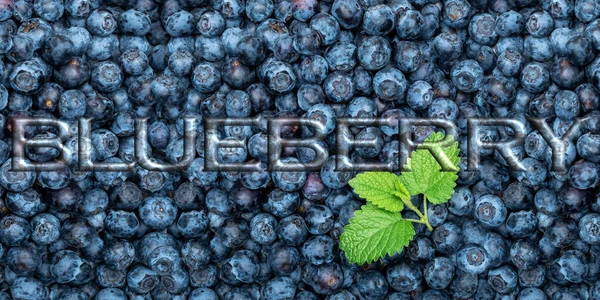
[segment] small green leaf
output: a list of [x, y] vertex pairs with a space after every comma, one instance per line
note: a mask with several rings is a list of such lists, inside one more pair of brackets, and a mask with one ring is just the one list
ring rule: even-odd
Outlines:
[[[435, 204], [439, 204], [447, 202], [454, 193], [455, 181], [458, 177], [456, 172], [450, 171], [444, 172], [435, 158], [428, 149], [417, 149], [411, 153], [410, 157], [407, 162], [407, 169], [412, 170], [409, 172], [403, 172], [400, 179], [411, 195], [424, 194], [429, 201]], [[447, 147], [435, 146], [432, 151], [443, 151], [457, 169], [460, 158], [459, 157], [458, 141]], [[426, 142], [440, 141], [445, 137], [442, 133], [434, 133], [424, 141]]]
[[390, 212], [379, 208], [371, 204], [365, 204], [361, 209], [354, 212], [354, 217], [350, 219], [349, 224], [344, 227], [344, 231], [340, 238], [340, 249], [344, 251], [346, 256], [350, 262], [360, 264], [369, 263], [387, 255], [392, 255], [400, 251], [409, 244], [415, 234], [413, 225], [408, 221], [403, 220], [399, 213]]
[[408, 191], [400, 181], [400, 178], [395, 174], [387, 172], [364, 172], [366, 173], [359, 174], [349, 182], [350, 185], [359, 196], [369, 202], [383, 209], [393, 212], [400, 212], [404, 207], [402, 200], [411, 199]]

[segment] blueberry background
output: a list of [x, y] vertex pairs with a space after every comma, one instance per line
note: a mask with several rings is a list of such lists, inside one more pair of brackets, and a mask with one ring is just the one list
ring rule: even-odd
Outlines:
[[[117, 299], [337, 299], [600, 299], [600, 110], [600, 3], [596, 0], [111, 0], [0, 0], [0, 299], [112, 300]], [[513, 173], [496, 150], [483, 150], [480, 172], [465, 172], [466, 160], [462, 160], [456, 192], [448, 203], [428, 207], [433, 233], [417, 223], [415, 239], [400, 253], [363, 266], [351, 265], [337, 247], [343, 227], [363, 203], [347, 185], [354, 172], [335, 172], [335, 123], [337, 117], [390, 117], [394, 119], [414, 117], [444, 118], [457, 124], [462, 155], [466, 153], [466, 119], [472, 117], [545, 118], [557, 136], [564, 134], [577, 118], [587, 118], [566, 148], [567, 172], [551, 172], [552, 153], [543, 136], [528, 124], [526, 142], [513, 149], [527, 170]], [[304, 116], [322, 122], [328, 135], [321, 143], [331, 154], [319, 172], [267, 172], [267, 118]], [[55, 118], [69, 124], [72, 137], [64, 143], [69, 167], [59, 171], [10, 172], [12, 117]], [[183, 117], [197, 117], [197, 157], [186, 171], [174, 172], [149, 171], [139, 167], [131, 172], [77, 171], [77, 119], [92, 117], [92, 160], [100, 162], [134, 162], [134, 119], [149, 118], [147, 153], [158, 162], [175, 163], [183, 158]], [[259, 126], [228, 126], [218, 131], [221, 139], [247, 139], [247, 147], [218, 150], [219, 162], [262, 161], [260, 172], [205, 172], [202, 119], [210, 117], [261, 116]], [[398, 163], [398, 127], [358, 126], [344, 133], [353, 139], [376, 139], [376, 148], [352, 149], [349, 161]], [[282, 154], [285, 163], [308, 163], [316, 156], [313, 150], [285, 148]], [[483, 141], [505, 141], [515, 134], [510, 128], [489, 127], [477, 130]], [[49, 163], [61, 155], [55, 148], [27, 148], [28, 161]], [[309, 138], [314, 129], [290, 125], [281, 128], [283, 138]], [[43, 126], [26, 129], [28, 139], [56, 138], [57, 128]], [[419, 142], [438, 129], [426, 126], [411, 129]]]

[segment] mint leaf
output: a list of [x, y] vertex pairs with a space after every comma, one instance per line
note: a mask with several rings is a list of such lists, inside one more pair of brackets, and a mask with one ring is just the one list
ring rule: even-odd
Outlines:
[[403, 220], [399, 213], [390, 212], [379, 208], [371, 204], [367, 204], [354, 212], [354, 217], [349, 220], [349, 224], [344, 227], [344, 231], [340, 238], [340, 249], [344, 251], [346, 256], [350, 262], [360, 264], [369, 263], [387, 255], [391, 255], [402, 250], [402, 248], [407, 246], [415, 234], [413, 225], [408, 221]]
[[[410, 157], [407, 161], [407, 169], [412, 170], [409, 172], [403, 172], [400, 179], [411, 195], [422, 194], [426, 196], [427, 200], [435, 204], [440, 204], [448, 201], [454, 193], [455, 181], [458, 177], [456, 172], [442, 172], [441, 167], [434, 157], [428, 149], [417, 149], [411, 153]], [[439, 145], [434, 147], [433, 151], [443, 151], [450, 160], [454, 166], [458, 168], [459, 158], [458, 142], [454, 142], [451, 146], [442, 148]], [[430, 137], [425, 140], [425, 142], [441, 141], [444, 137], [442, 133], [432, 133]]]
[[359, 174], [349, 182], [350, 185], [359, 196], [369, 202], [383, 209], [393, 212], [400, 212], [404, 207], [402, 200], [409, 200], [410, 198], [408, 191], [401, 182], [398, 176], [389, 172], [364, 172], [366, 173]]

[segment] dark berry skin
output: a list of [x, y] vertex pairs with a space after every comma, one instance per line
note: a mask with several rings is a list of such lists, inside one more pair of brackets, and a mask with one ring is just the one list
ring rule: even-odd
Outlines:
[[333, 225], [333, 214], [329, 208], [325, 206], [321, 205], [314, 205], [307, 210], [305, 214], [305, 221], [309, 232], [316, 235], [325, 233], [329, 231]]
[[94, 67], [92, 70], [91, 77], [92, 78], [91, 82], [94, 87], [98, 90], [102, 92], [113, 92], [117, 90], [120, 86], [122, 82], [123, 75], [120, 67], [116, 63], [110, 62], [102, 62]]
[[495, 196], [489, 195], [485, 195], [476, 201], [475, 208], [475, 216], [482, 224], [486, 226], [495, 227], [500, 225], [504, 222], [507, 213], [505, 205], [502, 203], [501, 199]]
[[292, 69], [291, 65], [280, 61], [272, 61], [265, 66], [261, 76], [262, 81], [270, 92], [277, 94], [284, 94], [290, 91], [295, 87], [297, 79], [296, 73]]
[[14, 65], [11, 72], [9, 76], [10, 84], [14, 90], [24, 94], [30, 94], [37, 93], [42, 87], [46, 81], [46, 72], [42, 69], [41, 65], [33, 61], [24, 61]]
[[363, 14], [363, 10], [361, 6], [358, 1], [342, 1], [338, 0], [333, 3], [331, 10], [332, 14], [337, 20], [342, 28], [347, 29], [355, 28], [360, 24]]
[[519, 238], [523, 238], [529, 236], [536, 230], [537, 226], [537, 219], [532, 211], [520, 211], [518, 212], [514, 212], [508, 215], [506, 222], [508, 232], [513, 236]]
[[10, 290], [11, 294], [14, 299], [34, 299], [39, 300], [48, 298], [48, 291], [47, 287], [43, 285], [43, 283], [38, 280], [31, 277], [19, 277], [14, 280], [10, 286]]
[[40, 245], [47, 245], [53, 243], [58, 239], [60, 235], [61, 225], [59, 220], [54, 215], [48, 214], [40, 214], [31, 219], [31, 239], [36, 243]]
[[407, 88], [407, 84], [406, 79], [402, 73], [398, 69], [392, 68], [385, 68], [378, 72], [377, 72], [373, 78], [373, 88], [376, 94], [384, 100], [389, 101], [403, 99], [405, 93]]
[[277, 234], [279, 238], [289, 245], [296, 246], [300, 245], [306, 240], [308, 233], [305, 222], [303, 218], [297, 215], [292, 215], [287, 217], [280, 220], [279, 225], [277, 230]]
[[556, 219], [553, 223], [549, 230], [547, 234], [549, 241], [552, 246], [561, 248], [569, 246], [575, 241], [576, 237], [571, 233], [576, 230], [577, 226], [572, 220], [562, 219]]
[[387, 5], [379, 4], [381, 5], [372, 6], [367, 9], [364, 14], [363, 19], [363, 27], [366, 33], [372, 35], [384, 35], [390, 32], [394, 29], [395, 22], [395, 18], [393, 10]]
[[380, 37], [366, 37], [358, 47], [357, 56], [359, 61], [364, 68], [371, 71], [380, 69], [384, 67], [390, 60], [392, 50], [390, 44], [384, 38]]
[[36, 271], [38, 267], [41, 262], [41, 258], [35, 248], [24, 246], [17, 247], [13, 247], [8, 250], [5, 257], [7, 263], [7, 267], [11, 268], [18, 276], [29, 276], [33, 275]]
[[517, 282], [517, 275], [515, 271], [511, 268], [507, 266], [503, 266], [503, 267], [492, 269], [488, 272], [488, 282], [492, 287], [495, 291], [502, 293], [508, 293], [512, 291], [516, 288]]
[[157, 229], [161, 229], [165, 228], [174, 222], [177, 215], [177, 209], [172, 199], [165, 197], [149, 197], [144, 200], [140, 206], [138, 211], [142, 222], [143, 222], [150, 227]]
[[267, 199], [267, 202], [263, 205], [263, 209], [278, 217], [285, 217], [290, 215], [299, 207], [300, 203], [300, 198], [298, 192], [286, 192], [277, 188], [272, 190]]
[[444, 223], [439, 227], [434, 230], [433, 236], [433, 240], [436, 246], [436, 250], [446, 254], [452, 254], [458, 250], [462, 243], [462, 229], [454, 223]]
[[445, 257], [436, 257], [425, 265], [423, 271], [423, 276], [426, 282], [431, 288], [438, 289], [443, 289], [447, 287], [451, 282], [455, 272], [455, 264], [449, 259]]
[[277, 276], [284, 276], [289, 275], [296, 270], [296, 269], [300, 264], [300, 255], [298, 250], [294, 247], [282, 245], [283, 246], [276, 246], [271, 250], [269, 264], [273, 273]]
[[54, 78], [63, 88], [68, 89], [76, 88], [82, 85], [89, 79], [91, 72], [90, 68], [87, 62], [82, 58], [75, 57], [70, 59], [67, 63], [63, 65], [59, 68], [55, 70], [54, 74]]
[[60, 66], [68, 63], [71, 58], [73, 54], [74, 44], [68, 36], [62, 35], [55, 35], [46, 40], [42, 49], [42, 56], [44, 60], [51, 64], [55, 66]]
[[250, 231], [247, 223], [243, 219], [237, 218], [229, 218], [224, 221], [222, 226], [218, 230], [218, 235], [221, 239], [225, 246], [232, 248], [238, 247], [242, 245], [249, 236]]
[[305, 283], [312, 287], [317, 294], [329, 294], [337, 290], [342, 286], [343, 280], [343, 274], [340, 265], [335, 263], [330, 264], [325, 264], [316, 266], [308, 264], [303, 268], [302, 278]]
[[410, 292], [416, 289], [421, 282], [422, 278], [421, 270], [414, 265], [414, 264], [410, 262], [406, 262], [391, 266], [387, 270], [386, 278], [388, 279], [389, 286], [395, 290], [402, 292]]
[[559, 258], [550, 265], [549, 270], [550, 279], [557, 283], [566, 282], [578, 283], [582, 281], [588, 270], [588, 267], [586, 259], [583, 253], [578, 250], [568, 250]]
[[552, 81], [560, 87], [567, 89], [573, 89], [577, 87], [584, 79], [584, 73], [579, 67], [572, 63], [566, 58], [559, 58], [551, 65], [550, 74]]
[[295, 286], [294, 282], [290, 277], [286, 276], [279, 276], [281, 277], [276, 277], [266, 282], [261, 288], [261, 298], [272, 299], [281, 299], [292, 298], [295, 293]]
[[227, 60], [223, 66], [222, 73], [222, 77], [225, 82], [235, 88], [242, 89], [247, 87], [254, 81], [255, 75], [254, 70], [244, 64], [238, 59], [233, 58]]
[[368, 298], [373, 298], [382, 297], [387, 294], [388, 290], [388, 284], [386, 279], [384, 275], [377, 271], [369, 271], [359, 274], [359, 278], [357, 283], [360, 294]]
[[246, 36], [239, 41], [238, 46], [238, 56], [242, 63], [251, 66], [255, 66], [261, 63], [266, 57], [266, 48], [262, 40], [255, 36]]

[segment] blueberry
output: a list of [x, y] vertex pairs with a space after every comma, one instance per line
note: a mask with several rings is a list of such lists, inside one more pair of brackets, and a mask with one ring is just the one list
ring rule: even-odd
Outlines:
[[341, 72], [332, 72], [325, 78], [324, 85], [324, 90], [325, 94], [330, 101], [338, 103], [344, 102], [348, 102], [354, 96], [356, 89], [355, 85], [352, 79], [347, 75]]
[[524, 55], [527, 56], [536, 61], [543, 62], [548, 61], [553, 58], [554, 53], [553, 53], [549, 39], [546, 37], [540, 37], [528, 36], [524, 42], [524, 51], [525, 51]]
[[215, 37], [220, 35], [224, 31], [225, 27], [225, 20], [221, 14], [218, 11], [208, 10], [203, 12], [199, 18], [197, 24], [197, 30], [203, 35], [209, 37]]
[[438, 289], [443, 289], [447, 287], [451, 282], [455, 272], [455, 264], [449, 259], [445, 257], [436, 257], [425, 265], [423, 271], [423, 276], [426, 282], [431, 288]]
[[506, 220], [506, 228], [511, 235], [518, 238], [523, 238], [531, 235], [536, 230], [537, 226], [537, 219], [535, 215], [532, 211], [521, 211], [517, 212], [513, 212], [509, 214]]
[[551, 65], [550, 74], [552, 81], [557, 85], [563, 88], [568, 89], [573, 89], [577, 87], [584, 79], [584, 75], [581, 69], [563, 57], [558, 59]]
[[[199, 57], [208, 61], [217, 61], [222, 59], [225, 54], [225, 50], [222, 43], [218, 38], [214, 38], [199, 36], [195, 41], [195, 47], [197, 54]], [[192, 52], [192, 49], [183, 49], [179, 47], [172, 50], [184, 50]]]
[[517, 275], [515, 271], [511, 268], [507, 266], [503, 266], [498, 268], [489, 270], [488, 275], [488, 282], [494, 290], [500, 293], [509, 293], [515, 289], [517, 285]]
[[525, 19], [523, 15], [513, 10], [508, 11], [504, 12], [497, 17], [495, 21], [495, 32], [500, 36], [505, 37], [510, 36], [517, 35], [521, 33], [525, 25]]
[[[20, 172], [16, 172], [10, 171], [12, 168], [12, 160], [8, 158], [0, 168], [0, 183], [4, 189], [13, 192], [21, 192], [26, 190], [34, 184], [36, 177], [36, 173], [31, 171]], [[25, 163], [30, 163], [29, 160], [25, 159]]]
[[407, 10], [398, 16], [396, 23], [396, 34], [402, 39], [411, 40], [418, 39], [421, 35], [421, 31], [425, 22], [423, 15], [419, 11], [410, 9], [412, 10]]
[[456, 252], [462, 244], [463, 234], [462, 229], [458, 225], [448, 222], [441, 225], [434, 230], [432, 238], [435, 244], [436, 250], [445, 254], [452, 254]]
[[[221, 73], [219, 73], [212, 68], [212, 65], [205, 66], [201, 68], [197, 66], [194, 72], [195, 79], [202, 82], [195, 85], [203, 86], [207, 84], [203, 82], [208, 82], [209, 89], [215, 89], [219, 86], [214, 82], [221, 77], [228, 84], [235, 88], [245, 88], [253, 82], [255, 75], [254, 70], [245, 65], [238, 59], [227, 59]], [[295, 81], [295, 74], [292, 78], [288, 69], [284, 71], [288, 75], [287, 79], [282, 77], [277, 77], [272, 88], [280, 88], [284, 90], [289, 87], [292, 81]], [[275, 72], [280, 71], [274, 66], [273, 71]], [[215, 74], [221, 75], [215, 78]], [[278, 76], [286, 76], [281, 74]], [[268, 78], [271, 80], [275, 78]]]
[[569, 246], [574, 243], [576, 237], [572, 233], [577, 230], [577, 225], [571, 220], [560, 218], [556, 218], [547, 232], [548, 241], [550, 245], [561, 248]]
[[600, 242], [600, 236], [598, 231], [600, 224], [600, 215], [592, 213], [586, 215], [579, 220], [579, 237], [585, 242], [589, 244], [596, 244]]
[[229, 218], [224, 221], [223, 225], [219, 228], [217, 233], [220, 239], [221, 239], [225, 246], [232, 248], [238, 247], [242, 245], [249, 236], [250, 230], [248, 224], [243, 219], [237, 218]]
[[467, 92], [473, 92], [477, 90], [482, 87], [483, 81], [483, 70], [477, 62], [473, 60], [465, 60], [459, 62], [453, 66], [451, 73], [451, 77], [453, 82], [460, 91]]
[[166, 21], [165, 28], [168, 34], [174, 37], [178, 37], [185, 36], [191, 34], [194, 29], [194, 16], [188, 11], [183, 10], [173, 14], [168, 17]]
[[61, 67], [54, 71], [54, 78], [56, 82], [66, 89], [71, 89], [79, 87], [85, 83], [89, 79], [91, 72], [90, 68], [86, 60], [78, 57], [74, 57], [69, 60], [69, 62], [61, 66]]
[[332, 228], [334, 220], [334, 216], [330, 209], [326, 206], [322, 205], [312, 205], [305, 213], [305, 222], [307, 226], [308, 231], [312, 234], [316, 235], [323, 234], [327, 232]]
[[595, 49], [592, 40], [586, 37], [579, 36], [575, 36], [568, 41], [566, 45], [566, 56], [568, 60], [572, 63], [577, 66], [586, 66], [591, 63], [594, 58]]
[[143, 266], [139, 265], [136, 266], [127, 273], [127, 284], [128, 288], [137, 293], [145, 293], [149, 292], [153, 289], [158, 285], [159, 281], [157, 274], [153, 271]]
[[257, 260], [256, 255], [252, 252], [248, 250], [241, 250], [237, 252], [227, 260], [224, 263], [222, 267], [224, 280], [230, 281], [233, 283], [249, 283], [253, 282], [259, 271], [258, 266], [256, 262]]
[[34, 61], [24, 61], [14, 65], [9, 76], [10, 84], [14, 90], [24, 94], [30, 94], [37, 93], [42, 87], [45, 83], [47, 74], [42, 68], [40, 64], [39, 64]]
[[405, 93], [407, 89], [407, 81], [403, 73], [397, 69], [393, 68], [384, 68], [375, 74], [373, 78], [373, 88], [375, 92], [378, 96], [384, 100], [389, 101], [400, 101], [404, 99]]
[[384, 4], [378, 4], [380, 5], [371, 6], [367, 8], [364, 14], [363, 19], [363, 28], [367, 34], [379, 36], [388, 34], [394, 29], [395, 25], [395, 16], [393, 10], [388, 6]]
[[310, 83], [320, 84], [326, 78], [328, 71], [329, 67], [328, 63], [324, 57], [317, 55], [312, 56], [306, 56], [302, 61], [300, 65], [300, 74], [303, 80]]
[[192, 238], [199, 237], [204, 233], [208, 226], [208, 218], [204, 211], [190, 211], [181, 213], [177, 222], [177, 227], [180, 233], [184, 236], [188, 238]]
[[31, 277], [19, 277], [14, 280], [10, 286], [10, 290], [11, 294], [14, 299], [32, 299], [39, 300], [48, 298], [48, 289], [43, 284], [43, 283], [36, 279]]
[[291, 215], [280, 220], [277, 231], [277, 235], [281, 240], [289, 245], [296, 246], [300, 245], [307, 239], [308, 231], [306, 225], [303, 218], [297, 215]]
[[321, 38], [318, 32], [308, 27], [299, 30], [296, 34], [293, 35], [293, 46], [296, 51], [300, 54], [304, 55], [308, 55], [317, 54], [321, 45]]
[[432, 42], [435, 55], [436, 55], [438, 60], [442, 61], [449, 60], [453, 60], [457, 59], [462, 51], [463, 43], [464, 42], [459, 36], [454, 33], [450, 32], [443, 32], [434, 38]]
[[499, 197], [491, 195], [485, 195], [476, 200], [475, 205], [475, 216], [483, 225], [491, 227], [497, 227], [501, 225], [504, 221], [507, 215], [507, 210], [505, 205]]
[[330, 294], [342, 287], [343, 279], [343, 273], [339, 264], [334, 263], [330, 264], [325, 264], [316, 266], [308, 264], [303, 268], [302, 278], [305, 283], [312, 287], [317, 294]]
[[598, 167], [595, 163], [587, 162], [582, 162], [574, 165], [570, 167], [568, 172], [569, 176], [569, 181], [572, 186], [579, 189], [588, 189], [594, 187], [600, 180], [600, 174], [598, 174]]
[[382, 297], [387, 294], [388, 290], [388, 284], [384, 275], [377, 271], [367, 271], [359, 275], [359, 278], [357, 283], [360, 294], [368, 298], [373, 298]]
[[125, 292], [118, 288], [105, 288], [98, 291], [95, 296], [97, 300], [105, 300], [112, 299], [123, 300], [127, 299]]
[[[335, 19], [339, 18], [334, 15], [329, 14], [325, 13], [318, 13], [310, 19], [309, 27], [318, 32], [322, 38], [322, 44], [327, 46], [332, 44], [339, 40], [340, 34], [340, 23]], [[351, 6], [350, 10], [355, 10], [358, 8], [352, 3], [348, 3], [347, 5]], [[349, 14], [342, 16], [349, 19], [354, 17]], [[342, 6], [346, 5], [343, 3], [338, 3], [338, 5]], [[352, 19], [350, 22], [354, 22]]]
[[414, 266], [414, 264], [410, 262], [407, 262], [394, 265], [388, 268], [386, 277], [390, 286], [395, 290], [402, 292], [409, 292], [415, 290], [422, 281], [422, 275], [420, 270]]
[[269, 263], [271, 270], [276, 276], [282, 276], [291, 275], [299, 267], [300, 263], [300, 255], [298, 250], [294, 247], [282, 245], [280, 246], [276, 246], [272, 249], [271, 249], [269, 254], [270, 258]]
[[336, 18], [342, 28], [347, 29], [351, 29], [359, 26], [363, 16], [363, 10], [361, 6], [358, 1], [350, 0], [352, 1], [347, 1], [335, 0], [331, 8], [332, 16]]
[[190, 294], [189, 299], [192, 300], [215, 300], [219, 299], [218, 296], [212, 289], [208, 288], [200, 288], [193, 290]]
[[266, 282], [261, 288], [261, 298], [271, 299], [275, 299], [279, 300], [282, 299], [289, 299], [294, 297], [296, 291], [294, 281], [290, 277], [284, 276], [279, 276], [281, 277], [276, 277]]
[[534, 12], [528, 17], [525, 28], [532, 35], [538, 37], [542, 37], [550, 35], [554, 27], [554, 21], [550, 13], [544, 10], [537, 10]]
[[445, 119], [451, 121], [455, 121], [457, 118], [459, 113], [459, 109], [456, 104], [448, 99], [442, 98], [438, 98], [432, 102], [428, 109], [427, 113], [429, 117], [434, 118], [438, 118]]
[[543, 183], [546, 178], [547, 174], [547, 169], [544, 163], [535, 159], [531, 158], [527, 158], [522, 161], [523, 167], [524, 165], [525, 171], [523, 172], [518, 172], [517, 175], [518, 180], [526, 186], [537, 186]]
[[559, 258], [554, 261], [549, 267], [549, 274], [550, 279], [556, 282], [561, 282], [565, 283], [569, 282], [574, 283], [578, 283], [582, 281], [588, 270], [587, 261], [583, 253], [577, 250], [568, 250]]
[[336, 171], [336, 157], [332, 156], [327, 159], [323, 165], [321, 169], [321, 178], [326, 186], [332, 189], [340, 188], [346, 185], [352, 176], [352, 172], [346, 171]]
[[140, 206], [138, 211], [142, 222], [151, 227], [157, 229], [162, 229], [167, 227], [173, 223], [177, 215], [177, 208], [172, 199], [165, 197], [150, 197], [145, 199]]
[[358, 48], [357, 55], [359, 61], [362, 66], [367, 70], [371, 71], [378, 70], [384, 67], [389, 63], [392, 51], [391, 47], [387, 41], [383, 37], [375, 36], [364, 38]]

